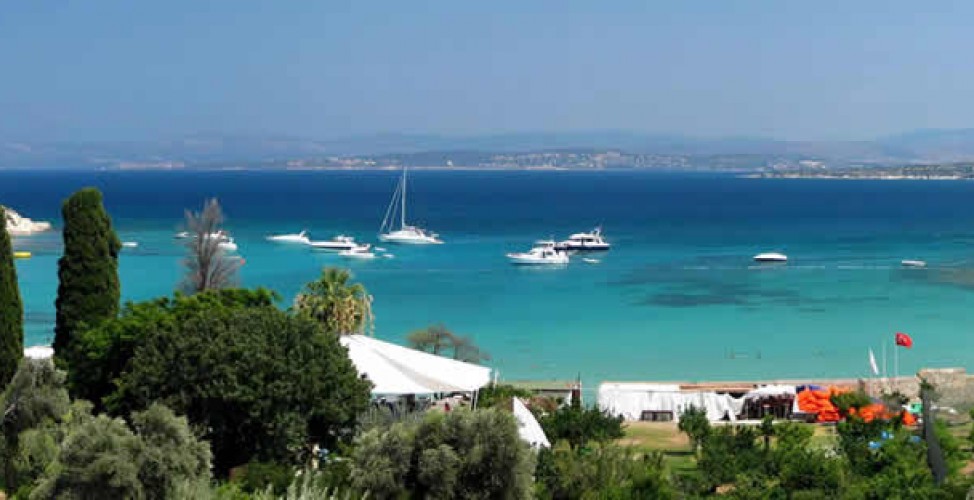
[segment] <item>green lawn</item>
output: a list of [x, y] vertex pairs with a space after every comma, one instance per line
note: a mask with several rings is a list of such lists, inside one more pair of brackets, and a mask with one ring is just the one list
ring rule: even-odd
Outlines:
[[[668, 465], [675, 474], [695, 470], [695, 459], [686, 436], [679, 431], [675, 422], [628, 422], [625, 428], [625, 436], [618, 442], [625, 446], [632, 446], [635, 450], [644, 452], [655, 451], [662, 452]], [[834, 427], [814, 424], [805, 424], [814, 426], [814, 434], [811, 442], [814, 447], [831, 447], [836, 444], [837, 438]]]

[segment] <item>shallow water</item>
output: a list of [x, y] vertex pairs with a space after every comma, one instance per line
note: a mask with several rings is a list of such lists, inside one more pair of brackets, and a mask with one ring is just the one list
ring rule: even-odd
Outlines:
[[[139, 241], [139, 248], [124, 248], [120, 262], [124, 299], [139, 300], [170, 293], [179, 282], [182, 247], [174, 238], [185, 208], [197, 208], [207, 196], [218, 196], [246, 264], [241, 275], [244, 285], [270, 287], [285, 296], [284, 304], [325, 265], [347, 265], [375, 296], [376, 336], [400, 342], [409, 331], [438, 321], [473, 339], [491, 353], [502, 378], [583, 378], [587, 384], [603, 380], [681, 380], [866, 376], [870, 346], [880, 356], [883, 341], [891, 346], [894, 331], [910, 332], [916, 347], [900, 351], [900, 373], [910, 373], [923, 366], [970, 366], [974, 349], [974, 273], [970, 260], [974, 223], [969, 207], [974, 185], [967, 182], [763, 180], [704, 175], [673, 175], [633, 172], [410, 172], [409, 219], [441, 233], [446, 245], [409, 248], [382, 243], [396, 258], [357, 262], [302, 247], [266, 242], [265, 235], [308, 229], [317, 240], [342, 232], [372, 243], [399, 173], [385, 172], [221, 172], [217, 173], [75, 172], [0, 172], [0, 202], [32, 218], [58, 222], [60, 201], [82, 185], [100, 187], [122, 241]], [[15, 248], [34, 252], [33, 259], [17, 261], [26, 308], [28, 345], [50, 342], [60, 237], [53, 233], [15, 240]], [[536, 238], [560, 238], [602, 223], [614, 248], [593, 265], [576, 257], [566, 269], [522, 269], [505, 262], [504, 253], [527, 249]], [[764, 251], [782, 251], [791, 257], [787, 266], [755, 265], [749, 257]], [[926, 259], [927, 269], [902, 269], [901, 259]]]

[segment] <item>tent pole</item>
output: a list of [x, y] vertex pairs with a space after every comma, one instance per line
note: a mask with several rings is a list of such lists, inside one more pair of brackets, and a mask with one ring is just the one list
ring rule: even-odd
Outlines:
[[477, 389], [474, 393], [473, 395], [472, 410], [476, 410], [478, 399], [479, 393], [479, 389]]

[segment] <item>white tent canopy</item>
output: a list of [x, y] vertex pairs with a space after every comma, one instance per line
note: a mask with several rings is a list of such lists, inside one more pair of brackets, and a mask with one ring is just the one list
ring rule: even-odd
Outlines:
[[532, 448], [544, 447], [545, 448], [550, 448], [550, 443], [540, 425], [534, 416], [520, 400], [518, 397], [513, 398], [513, 413], [518, 422], [518, 432], [522, 440], [530, 444]]
[[679, 418], [690, 406], [704, 409], [709, 420], [716, 421], [725, 418], [734, 421], [743, 408], [744, 399], [709, 391], [683, 392], [678, 385], [631, 383], [602, 383], [599, 389], [598, 399], [599, 407], [615, 415], [620, 415], [627, 420], [639, 420], [643, 411], [667, 411], [673, 413], [674, 418]]
[[359, 373], [369, 379], [373, 384], [372, 394], [424, 394], [454, 392], [473, 392], [488, 384], [491, 379], [491, 368], [450, 359], [401, 346], [362, 335], [346, 335], [339, 338], [342, 344], [349, 350], [349, 356]]
[[752, 390], [745, 394], [745, 399], [754, 399], [769, 396], [796, 396], [796, 387], [793, 385], [766, 385]]

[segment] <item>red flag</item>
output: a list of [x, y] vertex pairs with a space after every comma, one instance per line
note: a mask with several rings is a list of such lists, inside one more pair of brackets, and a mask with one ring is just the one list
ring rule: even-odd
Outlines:
[[914, 345], [911, 337], [905, 333], [897, 332], [895, 335], [895, 341], [896, 345], [905, 347], [910, 348]]

